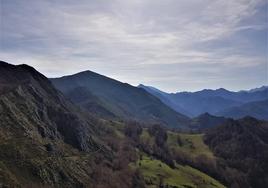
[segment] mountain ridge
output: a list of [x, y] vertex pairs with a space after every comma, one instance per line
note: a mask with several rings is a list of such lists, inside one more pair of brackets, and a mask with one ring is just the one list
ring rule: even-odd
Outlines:
[[[143, 121], [149, 123], [160, 123], [175, 128], [187, 128], [187, 124], [189, 123], [189, 118], [175, 111], [163, 103], [156, 97], [147, 92], [143, 89], [132, 86], [130, 84], [124, 83], [118, 81], [99, 74], [91, 71], [85, 71], [72, 75], [66, 76], [59, 78], [54, 78], [50, 79], [56, 88], [65, 94], [72, 100], [72, 96], [68, 96], [68, 93], [82, 87], [86, 90], [90, 92], [106, 105], [101, 107], [123, 119], [128, 120]], [[87, 104], [79, 104], [84, 108]]]
[[[66, 127], [58, 127], [56, 128], [63, 137], [67, 137], [65, 139], [72, 142], [70, 144], [79, 149], [84, 150], [90, 150], [87, 147], [86, 140], [88, 139], [86, 135], [81, 134], [82, 132], [78, 129], [80, 125], [83, 130], [84, 128], [84, 133], [88, 133], [91, 132], [89, 129], [91, 125], [83, 116], [83, 112], [71, 103], [65, 99], [65, 97], [53, 87], [52, 83], [43, 75], [38, 72], [33, 68], [27, 65], [19, 65], [15, 66], [10, 64], [6, 64], [4, 70], [0, 67], [0, 74], [1, 72], [0, 81], [2, 83], [12, 83], [12, 88], [1, 94], [1, 105], [3, 105], [3, 108], [11, 110], [12, 107], [14, 111], [21, 111], [21, 113], [26, 113], [29, 109], [20, 107], [27, 106], [30, 108], [34, 108], [36, 112], [31, 119], [38, 124], [40, 124], [36, 122], [41, 122], [39, 129], [45, 137], [46, 129], [48, 134], [52, 133], [51, 132], [50, 127], [59, 125], [64, 123], [59, 123], [64, 119], [57, 119], [57, 117], [52, 115], [54, 113], [60, 116], [66, 116], [66, 119], [69, 119], [69, 122], [65, 122]], [[8, 106], [12, 104], [12, 103], [19, 102], [18, 100], [22, 100], [20, 102], [22, 106]], [[47, 125], [42, 123], [42, 120], [47, 121], [50, 115], [51, 117]], [[68, 128], [72, 129], [72, 133], [68, 132]], [[6, 63], [1, 61], [2, 66]], [[85, 135], [85, 140], [79, 140], [83, 138]], [[11, 113], [15, 116], [17, 114]], [[73, 120], [70, 119], [72, 117]]]
[[[72, 102], [60, 91], [55, 88], [51, 81], [31, 67], [24, 65], [11, 65], [0, 63], [0, 187], [82, 187], [115, 188], [119, 187], [146, 188], [152, 185], [166, 187], [226, 187], [250, 187], [250, 185], [267, 185], [266, 170], [267, 136], [267, 122], [248, 117], [238, 121], [230, 119], [222, 123], [222, 118], [213, 116], [207, 113], [200, 115], [193, 126], [198, 129], [211, 128], [202, 133], [181, 132], [158, 124], [150, 126], [137, 122], [115, 121], [95, 116], [94, 109], [104, 115], [108, 112], [98, 107], [106, 107], [106, 97], [115, 99], [120, 103], [130, 99], [134, 103], [126, 104], [134, 107], [149, 101], [159, 104], [160, 99], [153, 97], [143, 89], [137, 89], [112, 81], [120, 86], [108, 85], [106, 90], [98, 90], [94, 92], [83, 85], [89, 82], [82, 83], [79, 81], [76, 87], [67, 90], [74, 101]], [[118, 101], [118, 87], [127, 91], [127, 97], [120, 93], [119, 97], [122, 101]], [[104, 83], [97, 82], [91, 87], [103, 87], [107, 83], [104, 79]], [[80, 108], [86, 103], [90, 109]], [[149, 110], [155, 109], [153, 105]], [[80, 103], [81, 107], [75, 105]], [[70, 84], [69, 80], [65, 84]]]
[[[163, 92], [150, 86], [138, 85], [143, 88], [160, 99], [166, 104], [178, 112], [183, 113], [191, 117], [195, 117], [203, 113], [207, 112], [213, 115], [224, 115], [220, 113], [226, 110], [234, 108], [241, 106], [242, 109], [243, 105], [247, 103], [260, 101], [268, 99], [268, 87], [264, 86], [260, 88], [256, 88], [252, 90], [235, 92], [229, 91], [223, 88], [221, 88], [214, 90], [208, 89], [204, 89], [200, 91], [194, 92], [185, 92], [169, 93]], [[248, 113], [244, 115], [251, 115], [259, 118], [259, 116], [256, 116], [252, 107], [252, 113]], [[228, 117], [233, 117], [235, 116], [229, 115]]]
[[268, 99], [266, 100], [256, 101], [245, 103], [239, 106], [228, 108], [218, 112], [215, 114], [218, 115], [233, 118], [238, 119], [247, 116], [251, 116], [261, 120], [268, 120]]
[[[164, 166], [168, 173], [171, 171], [184, 176], [184, 182], [175, 182], [175, 185], [181, 185], [185, 183], [193, 185], [198, 184], [211, 187], [209, 182], [214, 182], [217, 187], [225, 187], [211, 177], [205, 175], [197, 169], [191, 169], [189, 172], [179, 168], [173, 169], [169, 166], [172, 159], [165, 147], [162, 143], [168, 141], [162, 139], [166, 132], [164, 127], [158, 125], [151, 129], [158, 138], [153, 143], [155, 147], [146, 149], [138, 146], [139, 142], [135, 140], [139, 135], [139, 140], [142, 141], [141, 133], [149, 128], [143, 128], [137, 123], [131, 124], [124, 124], [119, 122], [96, 118], [71, 102], [59, 91], [55, 88], [49, 80], [31, 67], [8, 65], [4, 68], [0, 66], [0, 83], [4, 84], [13, 83], [12, 87], [0, 93], [0, 187], [95, 187], [102, 188], [111, 187], [115, 188], [122, 187], [145, 188], [148, 183], [144, 181], [145, 175], [139, 172], [139, 166], [135, 169], [130, 166], [137, 162], [140, 155], [146, 155], [151, 156], [151, 160], [158, 168], [160, 163]], [[166, 179], [173, 178], [172, 174], [167, 174]], [[168, 181], [166, 185], [174, 185], [174, 182]], [[156, 156], [149, 152], [151, 149], [155, 152]], [[9, 82], [16, 79], [16, 83]], [[153, 173], [157, 176], [157, 171]], [[128, 129], [134, 130], [129, 132]], [[190, 168], [183, 168], [186, 170]], [[2, 90], [2, 84], [0, 88]]]

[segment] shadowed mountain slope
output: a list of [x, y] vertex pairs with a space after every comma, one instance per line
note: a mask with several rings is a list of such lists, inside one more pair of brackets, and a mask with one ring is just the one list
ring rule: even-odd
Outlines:
[[236, 119], [241, 118], [247, 116], [251, 116], [259, 119], [268, 120], [268, 100], [264, 100], [262, 101], [257, 101], [246, 103], [242, 105], [236, 107], [228, 108], [222, 111], [215, 113], [218, 115], [234, 118]]
[[200, 131], [209, 129], [210, 128], [218, 126], [226, 122], [227, 120], [226, 118], [222, 117], [215, 116], [208, 114], [210, 113], [205, 113], [203, 114], [202, 114], [197, 117], [193, 118], [191, 122], [190, 127], [195, 130], [200, 130]]
[[[59, 91], [55, 89], [51, 82], [44, 76], [31, 67], [26, 65], [20, 65], [16, 66], [8, 64], [4, 62], [0, 62], [0, 187], [110, 187], [111, 183], [115, 187], [132, 187], [131, 182], [135, 175], [132, 171], [124, 172], [124, 178], [120, 174], [122, 167], [118, 171], [113, 170], [115, 163], [111, 163], [112, 160], [116, 160], [116, 154], [107, 144], [106, 139], [110, 137], [117, 143], [117, 137], [110, 129], [109, 134], [104, 130], [109, 130], [109, 124], [104, 126], [104, 122], [93, 117], [87, 112], [83, 111], [67, 100]], [[128, 162], [128, 157], [123, 151], [124, 161]], [[124, 168], [128, 169], [127, 163]], [[135, 153], [131, 156], [135, 158]], [[101, 177], [106, 177], [105, 180]]]
[[17, 121], [16, 125], [21, 129], [23, 127], [30, 130], [34, 129], [38, 129], [39, 133], [44, 137], [58, 138], [62, 138], [78, 149], [86, 151], [92, 147], [91, 142], [92, 140], [90, 136], [94, 127], [90, 121], [84, 117], [82, 112], [76, 107], [65, 99], [53, 86], [47, 78], [36, 71], [32, 67], [25, 65], [14, 66], [1, 62], [0, 65], [0, 92], [1, 96], [0, 100], [1, 110], [1, 118], [7, 118], [6, 122], [3, 119], [1, 128], [6, 128], [6, 126], [10, 125], [9, 121]]
[[157, 97], [158, 98], [165, 104], [173, 109], [178, 112], [186, 115], [191, 117], [192, 115], [193, 117], [192, 113], [184, 109], [179, 105], [182, 105], [178, 103], [169, 96], [171, 94], [163, 92], [159, 90], [158, 89], [153, 87], [147, 86], [141, 84], [137, 86], [140, 88], [142, 88], [144, 89], [149, 93]]
[[[91, 111], [88, 107], [88, 101], [91, 101], [93, 95], [95, 99], [95, 105], [97, 106], [107, 113], [110, 113], [125, 120], [132, 120], [141, 121], [147, 123], [161, 123], [173, 128], [187, 128], [189, 118], [175, 111], [163, 103], [156, 97], [150, 94], [143, 89], [134, 87], [128, 84], [120, 82], [98, 74], [90, 71], [86, 71], [74, 75], [51, 79], [54, 85], [74, 102], [88, 110]], [[81, 98], [74, 93], [80, 92], [83, 91]]]

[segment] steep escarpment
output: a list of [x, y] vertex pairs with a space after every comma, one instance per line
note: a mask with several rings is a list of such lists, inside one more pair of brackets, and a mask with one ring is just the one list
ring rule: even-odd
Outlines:
[[[119, 187], [119, 183], [124, 187], [131, 187], [132, 178], [136, 178], [134, 172], [128, 170], [128, 173], [123, 173], [124, 169], [128, 169], [128, 165], [123, 165], [119, 168], [116, 168], [114, 160], [117, 160], [118, 156], [114, 150], [108, 144], [108, 140], [111, 136], [114, 142], [120, 143], [120, 141], [109, 127], [109, 124], [104, 126], [105, 122], [92, 116], [86, 112], [84, 112], [70, 102], [58, 91], [53, 86], [47, 78], [39, 73], [31, 67], [24, 65], [13, 66], [4, 62], [0, 62], [0, 187], [63, 187], [109, 187], [112, 183], [113, 187]], [[135, 152], [129, 157], [125, 157], [125, 161], [135, 158]], [[122, 156], [126, 156], [125, 151], [131, 152], [131, 149], [122, 151]], [[109, 177], [104, 180], [100, 177]], [[130, 179], [126, 182], [122, 180]]]
[[8, 85], [2, 90], [0, 102], [1, 106], [1, 120], [2, 118], [1, 128], [8, 128], [8, 126], [12, 125], [11, 129], [18, 130], [17, 128], [25, 130], [29, 132], [37, 130], [41, 137], [56, 138], [61, 138], [73, 146], [84, 151], [89, 151], [95, 147], [92, 137], [92, 129], [94, 129], [94, 125], [87, 118], [83, 117], [83, 113], [79, 111], [79, 109], [66, 100], [52, 85], [47, 79], [32, 68], [26, 65], [15, 66], [9, 65], [2, 65], [0, 70], [1, 76], [1, 85]]

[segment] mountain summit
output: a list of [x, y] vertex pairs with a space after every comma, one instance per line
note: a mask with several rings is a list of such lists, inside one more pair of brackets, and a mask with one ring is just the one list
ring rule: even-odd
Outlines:
[[[51, 79], [55, 87], [61, 91], [73, 101], [88, 110], [92, 112], [92, 102], [97, 108], [102, 110], [102, 115], [115, 116], [125, 120], [133, 120], [148, 123], [159, 123], [174, 128], [187, 128], [189, 122], [189, 118], [177, 112], [169, 107], [156, 97], [147, 92], [143, 89], [132, 86], [101, 75], [90, 71], [86, 71], [77, 74]], [[80, 96], [76, 96], [79, 91]], [[96, 100], [92, 101], [92, 96]]]

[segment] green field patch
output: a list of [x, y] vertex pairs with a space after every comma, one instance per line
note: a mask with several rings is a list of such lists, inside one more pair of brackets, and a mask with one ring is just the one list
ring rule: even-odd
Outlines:
[[168, 138], [167, 143], [170, 148], [177, 149], [182, 151], [194, 157], [200, 155], [205, 155], [210, 158], [212, 158], [214, 157], [208, 146], [204, 143], [203, 138], [203, 134], [192, 134], [180, 133], [168, 132]]
[[214, 179], [199, 171], [195, 169], [188, 166], [184, 166], [176, 164], [176, 167], [173, 169], [164, 163], [159, 160], [154, 159], [143, 155], [143, 157], [134, 164], [132, 164], [132, 168], [138, 168], [141, 172], [145, 180], [147, 187], [153, 188], [159, 187], [161, 184], [166, 186], [182, 188], [198, 187], [202, 188], [203, 187], [212, 188], [214, 187], [223, 188], [224, 186]]
[[153, 145], [155, 141], [154, 137], [152, 137], [149, 133], [147, 129], [143, 129], [142, 134], [140, 136], [141, 141], [145, 144], [149, 146], [152, 146]]

